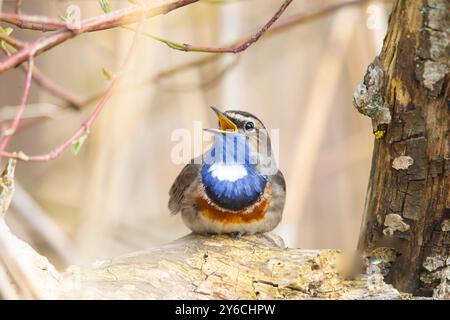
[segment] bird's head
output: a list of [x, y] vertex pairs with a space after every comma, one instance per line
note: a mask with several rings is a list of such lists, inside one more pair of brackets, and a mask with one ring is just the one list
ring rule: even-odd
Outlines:
[[211, 107], [214, 112], [215, 112], [218, 119], [218, 128], [210, 129], [204, 129], [206, 131], [218, 134], [240, 134], [244, 135], [252, 140], [256, 140], [261, 139], [260, 135], [263, 131], [266, 132], [266, 129], [263, 123], [255, 116], [247, 112], [243, 111], [235, 110], [231, 110], [223, 112], [212, 106]]
[[245, 111], [231, 110], [223, 112], [214, 107], [211, 107], [218, 119], [218, 128], [208, 129], [204, 129], [205, 131], [213, 133], [216, 135], [216, 141], [229, 146], [228, 150], [236, 148], [231, 145], [237, 145], [237, 152], [247, 150], [250, 152], [250, 157], [256, 156], [258, 165], [257, 166], [261, 165], [261, 162], [272, 162], [271, 145], [270, 139], [267, 131], [263, 123], [255, 116]]

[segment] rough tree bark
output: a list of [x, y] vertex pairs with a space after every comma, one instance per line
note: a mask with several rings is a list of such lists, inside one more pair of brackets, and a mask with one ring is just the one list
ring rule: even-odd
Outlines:
[[450, 195], [449, 191], [450, 147], [449, 136], [450, 112], [448, 103], [450, 59], [450, 2], [446, 0], [397, 0], [390, 17], [388, 30], [381, 53], [368, 68], [364, 80], [355, 91], [354, 104], [360, 112], [372, 118], [375, 136], [372, 166], [361, 233], [358, 247], [369, 252], [374, 247], [395, 247], [401, 255], [392, 268], [387, 278], [399, 290], [421, 295], [429, 295], [434, 291], [434, 297], [449, 297], [450, 271]]

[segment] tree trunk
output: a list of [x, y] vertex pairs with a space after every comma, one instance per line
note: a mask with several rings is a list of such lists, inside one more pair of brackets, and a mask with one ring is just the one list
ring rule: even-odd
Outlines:
[[362, 113], [372, 118], [375, 136], [372, 166], [366, 201], [366, 205], [358, 247], [367, 252], [376, 247], [394, 247], [401, 255], [396, 261], [386, 279], [399, 290], [427, 296], [435, 290], [436, 297], [449, 297], [450, 270], [450, 202], [449, 185], [450, 153], [449, 133], [450, 115], [448, 102], [450, 57], [450, 2], [446, 0], [398, 0], [394, 5], [389, 22], [388, 30], [381, 53], [368, 68], [364, 81], [358, 87], [354, 96], [355, 107]]

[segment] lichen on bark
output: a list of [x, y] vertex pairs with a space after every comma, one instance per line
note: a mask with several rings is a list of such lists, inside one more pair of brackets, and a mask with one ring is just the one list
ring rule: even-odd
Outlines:
[[369, 117], [373, 120], [373, 125], [374, 131], [378, 130], [378, 126], [381, 124], [388, 124], [391, 120], [391, 115], [389, 106], [385, 101], [383, 96], [385, 88], [385, 82], [384, 72], [379, 65], [379, 62], [376, 58], [373, 63], [369, 65], [368, 69], [363, 81], [358, 86], [354, 93], [353, 100], [354, 105], [359, 112]]
[[428, 0], [426, 5], [423, 9], [423, 22], [419, 39], [421, 43], [419, 52], [418, 50], [416, 69], [417, 79], [428, 89], [430, 96], [437, 97], [443, 88], [444, 79], [450, 70], [449, 52], [450, 48], [450, 5], [448, 0]]

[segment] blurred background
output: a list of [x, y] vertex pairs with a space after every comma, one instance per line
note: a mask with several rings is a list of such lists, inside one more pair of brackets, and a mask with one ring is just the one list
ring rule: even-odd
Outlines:
[[[364, 75], [367, 66], [379, 52], [386, 29], [391, 1], [349, 1], [354, 3], [267, 34], [241, 54], [216, 54], [176, 51], [157, 41], [141, 37], [124, 82], [103, 111], [78, 155], [67, 151], [57, 159], [49, 162], [20, 162], [16, 169], [18, 186], [7, 220], [13, 230], [61, 268], [72, 263], [84, 263], [166, 243], [189, 233], [179, 216], [170, 216], [167, 207], [169, 188], [183, 166], [171, 162], [171, 151], [177, 142], [171, 141], [171, 133], [179, 127], [194, 131], [194, 121], [201, 121], [206, 126], [216, 126], [216, 119], [209, 106], [246, 110], [258, 116], [268, 128], [279, 129], [279, 165], [287, 181], [287, 201], [282, 222], [276, 230], [289, 247], [354, 249], [357, 241], [368, 179], [373, 141], [370, 119], [362, 116], [352, 107], [352, 93]], [[116, 71], [120, 67], [132, 41], [134, 33], [120, 28], [82, 35], [38, 56], [36, 63], [40, 70], [83, 102], [81, 110], [76, 112], [63, 100], [56, 98], [33, 83], [26, 119], [6, 149], [31, 154], [47, 153], [74, 132], [95, 106], [96, 96], [109, 85], [101, 69]], [[254, 33], [272, 17], [283, 0], [238, 0], [225, 2], [202, 1], [146, 21], [144, 31], [178, 42], [203, 45], [225, 46]], [[83, 20], [103, 13], [97, 0], [23, 1], [22, 11], [57, 18], [75, 4]], [[25, 73], [18, 68], [0, 75], [0, 118], [5, 121], [11, 118], [11, 108], [19, 103], [24, 84]], [[277, 24], [298, 15], [346, 1], [294, 0]], [[43, 34], [39, 31], [14, 30], [13, 36], [29, 41]], [[113, 10], [130, 5], [129, 1], [109, 0]], [[13, 12], [15, 1], [4, 0], [2, 10]]]

